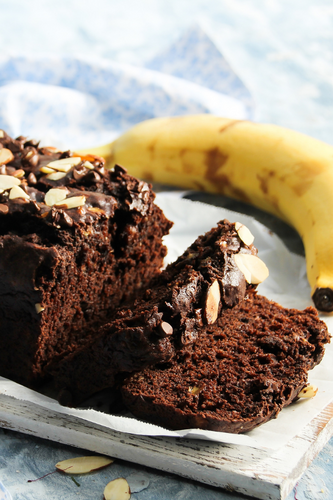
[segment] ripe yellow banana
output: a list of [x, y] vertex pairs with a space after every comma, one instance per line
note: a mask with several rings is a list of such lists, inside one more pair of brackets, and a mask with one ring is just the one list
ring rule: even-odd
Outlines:
[[245, 121], [233, 120], [206, 114], [152, 119], [138, 124], [122, 135], [112, 143], [88, 151], [105, 157], [109, 166], [119, 164], [127, 168], [130, 173], [140, 178], [161, 183], [226, 195], [252, 204], [281, 218], [294, 227], [302, 238], [305, 249], [308, 279], [312, 289], [312, 297], [315, 305], [320, 311], [333, 312], [333, 147], [318, 140], [282, 127]]

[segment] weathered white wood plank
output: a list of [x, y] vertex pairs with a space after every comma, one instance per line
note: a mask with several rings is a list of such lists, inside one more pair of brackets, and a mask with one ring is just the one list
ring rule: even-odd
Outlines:
[[247, 447], [196, 440], [138, 436], [112, 431], [101, 426], [67, 415], [62, 414], [0, 394], [0, 426], [25, 433], [133, 462], [189, 478], [214, 486], [234, 491], [265, 500], [280, 500], [286, 497], [311, 461], [333, 434], [333, 403], [327, 406], [319, 415], [285, 446], [276, 451], [259, 450]]

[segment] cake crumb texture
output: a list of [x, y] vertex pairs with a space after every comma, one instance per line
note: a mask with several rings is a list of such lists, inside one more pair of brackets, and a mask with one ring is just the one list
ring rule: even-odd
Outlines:
[[324, 353], [324, 345], [331, 340], [325, 323], [319, 319], [317, 312], [312, 306], [304, 310], [287, 309], [254, 292], [233, 308], [223, 310], [215, 325], [208, 325], [198, 336], [196, 343], [179, 350], [173, 360], [131, 375], [123, 382], [122, 391], [124, 404], [136, 416], [167, 428], [199, 428], [225, 432], [240, 433], [245, 432], [277, 416], [283, 407], [294, 401], [301, 390], [307, 383], [308, 371], [321, 361]]

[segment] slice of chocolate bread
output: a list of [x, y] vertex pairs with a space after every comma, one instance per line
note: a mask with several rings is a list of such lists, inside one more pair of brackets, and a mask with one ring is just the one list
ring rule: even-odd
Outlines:
[[128, 175], [124, 169], [117, 166], [111, 171], [104, 170], [104, 159], [92, 156], [80, 157], [51, 148], [39, 148], [37, 143], [22, 137], [11, 139], [4, 131], [0, 132], [0, 375], [30, 386], [46, 375], [46, 368], [55, 357], [59, 358], [85, 344], [87, 340], [86, 331], [105, 322], [111, 311], [121, 304], [131, 301], [146, 289], [152, 278], [159, 274], [166, 251], [162, 239], [172, 225], [154, 203], [155, 196], [149, 185]]
[[202, 329], [195, 344], [183, 347], [168, 363], [160, 364], [129, 376], [122, 385], [123, 402], [135, 416], [171, 429], [198, 428], [235, 433], [245, 432], [277, 416], [281, 409], [295, 400], [302, 389], [307, 385], [307, 372], [322, 360], [325, 345], [330, 339], [325, 323], [320, 320], [315, 309], [310, 307], [302, 311], [286, 309], [254, 292], [232, 309], [224, 309], [215, 323]]
[[62, 360], [54, 362], [50, 369], [57, 386], [66, 397], [59, 397], [61, 402], [74, 404], [90, 394], [113, 385], [117, 374], [141, 369], [149, 364], [171, 360], [179, 348], [196, 342], [204, 325], [212, 324], [225, 308], [231, 307], [243, 300], [249, 289], [253, 290], [258, 282], [258, 276], [246, 279], [236, 263], [237, 257], [245, 261], [250, 260], [262, 266], [265, 274], [261, 279], [267, 277], [267, 268], [256, 256], [257, 251], [252, 242], [252, 238], [245, 226], [233, 224], [225, 220], [204, 235], [199, 237], [176, 261], [168, 266], [154, 281], [143, 297], [130, 307], [118, 310], [111, 322], [103, 326], [99, 333], [93, 332], [90, 342]]

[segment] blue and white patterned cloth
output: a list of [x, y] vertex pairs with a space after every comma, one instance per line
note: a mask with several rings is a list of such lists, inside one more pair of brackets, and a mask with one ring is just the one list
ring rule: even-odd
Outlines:
[[158, 116], [204, 113], [212, 113], [239, 119], [251, 117], [253, 105], [250, 93], [212, 42], [199, 27], [194, 26], [166, 51], [158, 55], [143, 68], [99, 58], [92, 59], [75, 57], [2, 55], [0, 59], [0, 126], [13, 136], [24, 135], [64, 148], [75, 148], [95, 146], [109, 142], [129, 127], [140, 121]]
[[12, 500], [12, 497], [8, 491], [5, 487], [0, 480], [0, 500]]

